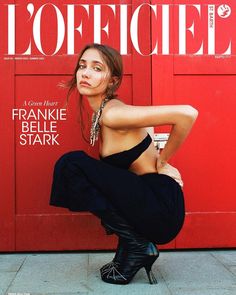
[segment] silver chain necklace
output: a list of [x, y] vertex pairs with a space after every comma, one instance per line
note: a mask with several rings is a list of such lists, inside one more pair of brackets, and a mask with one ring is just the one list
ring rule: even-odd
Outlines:
[[95, 143], [98, 139], [99, 131], [100, 131], [100, 127], [99, 120], [101, 116], [103, 108], [105, 107], [106, 102], [110, 100], [109, 98], [104, 98], [106, 99], [103, 99], [99, 108], [96, 112], [93, 112], [92, 119], [92, 123], [90, 133], [90, 143], [93, 147]]

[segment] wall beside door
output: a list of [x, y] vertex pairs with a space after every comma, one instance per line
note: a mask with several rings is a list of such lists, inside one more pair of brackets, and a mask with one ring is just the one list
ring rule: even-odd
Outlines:
[[[128, 41], [129, 54], [124, 56], [124, 80], [119, 93], [125, 102], [138, 105], [183, 104], [191, 104], [199, 110], [199, 117], [189, 137], [171, 161], [180, 170], [183, 177], [186, 206], [186, 220], [182, 231], [176, 239], [163, 247], [168, 249], [181, 248], [236, 247], [236, 204], [234, 189], [234, 172], [235, 154], [234, 123], [236, 88], [235, 74], [236, 64], [235, 56], [226, 57], [183, 55], [161, 55], [143, 56], [136, 52]], [[1, 57], [0, 61], [1, 73], [4, 73], [4, 80], [0, 78], [0, 111], [3, 124], [0, 124], [1, 140], [1, 151], [0, 156], [1, 172], [0, 183], [1, 187], [0, 226], [0, 251], [27, 251], [113, 249], [116, 242], [115, 237], [105, 235], [98, 219], [87, 212], [73, 213], [63, 208], [49, 207], [50, 190], [54, 163], [58, 157], [69, 150], [82, 149], [94, 157], [98, 156], [98, 148], [92, 149], [83, 141], [78, 120], [78, 109], [76, 95], [71, 97], [66, 121], [57, 122], [61, 145], [57, 146], [23, 146], [18, 143], [21, 130], [20, 121], [12, 121], [11, 114], [12, 108], [20, 108], [24, 106], [24, 101], [40, 102], [45, 100], [58, 102], [58, 108], [63, 107], [67, 91], [57, 86], [59, 82], [70, 79], [77, 60], [77, 55], [58, 54], [54, 56], [45, 56], [43, 60], [3, 59], [4, 45], [2, 41], [0, 47]], [[140, 46], [143, 52], [150, 53], [156, 38], [156, 34], [161, 34], [150, 10], [144, 8], [140, 21]], [[27, 10], [23, 8], [26, 2], [18, 0], [16, 23], [17, 29], [25, 33], [17, 35], [17, 52], [24, 52], [30, 33], [30, 24]], [[172, 40], [170, 46], [174, 47], [179, 42], [175, 31], [178, 26], [177, 12], [173, 10], [170, 14]], [[3, 39], [7, 40], [7, 18], [6, 5], [0, 9], [0, 32]], [[82, 41], [78, 34], [76, 38], [77, 52], [86, 43], [93, 41], [92, 24], [86, 26], [88, 32]], [[128, 15], [128, 21], [130, 21], [130, 13], [139, 5], [147, 1], [136, 0], [130, 1], [116, 1], [112, 0], [105, 3], [127, 4], [133, 6]], [[103, 32], [101, 41], [119, 49], [119, 38], [107, 38]], [[231, 32], [227, 31], [221, 26], [218, 32], [223, 36], [219, 45], [221, 51]], [[115, 19], [110, 8], [103, 6], [103, 26], [109, 18]], [[187, 15], [187, 24], [191, 23], [192, 16], [198, 25], [204, 27], [204, 23], [198, 22], [196, 12], [193, 8]], [[55, 36], [52, 32], [44, 37], [44, 45], [50, 48]], [[49, 17], [43, 28], [43, 32], [56, 26], [53, 17]], [[202, 36], [198, 34], [195, 45], [189, 49], [194, 51], [199, 45]], [[79, 13], [77, 26], [83, 17], [85, 26], [89, 18]], [[72, 1], [56, 1], [59, 7]], [[165, 132], [170, 130], [166, 128], [156, 128], [156, 132]], [[112, 29], [116, 36], [120, 25], [115, 25]], [[43, 3], [34, 1], [36, 10]], [[181, 1], [169, 1], [173, 6]], [[235, 20], [235, 12], [232, 8], [232, 16]], [[195, 3], [189, 0], [181, 3]], [[152, 5], [159, 1], [149, 1]], [[233, 7], [232, 1], [226, 1]], [[13, 2], [6, 0], [5, 4]], [[87, 1], [88, 5], [94, 1]], [[96, 4], [103, 3], [96, 0]], [[27, 109], [32, 108], [28, 104]]]
[[[1, 194], [2, 202], [0, 218], [0, 251], [30, 251], [102, 249], [113, 249], [117, 243], [114, 236], [106, 236], [99, 220], [88, 212], [71, 212], [66, 209], [49, 206], [50, 192], [54, 165], [56, 161], [62, 154], [72, 150], [84, 150], [91, 156], [98, 157], [98, 147], [92, 148], [83, 141], [78, 116], [78, 97], [73, 93], [69, 103], [66, 121], [57, 121], [57, 128], [60, 145], [21, 145], [19, 137], [22, 131], [21, 122], [17, 120], [13, 121], [11, 115], [12, 109], [16, 108], [43, 110], [50, 107], [43, 105], [39, 107], [38, 103], [46, 101], [51, 103], [58, 102], [56, 108], [63, 108], [67, 92], [66, 89], [58, 87], [59, 82], [70, 80], [77, 61], [77, 54], [65, 55], [65, 44], [60, 53], [53, 56], [35, 55], [34, 59], [22, 58], [4, 59], [4, 53], [6, 49], [1, 41], [0, 48], [1, 52], [0, 67], [5, 79], [1, 79], [1, 116], [3, 124], [1, 124], [1, 150], [0, 156], [1, 166], [1, 175], [0, 180], [2, 189]], [[130, 40], [128, 46], [129, 54], [124, 57], [124, 79], [119, 94], [127, 104], [151, 104], [151, 60], [149, 56], [143, 57], [132, 49]], [[32, 35], [32, 21], [30, 21], [25, 1], [17, 1], [16, 16], [16, 33], [17, 37], [16, 52], [24, 52]], [[83, 8], [76, 6], [75, 27], [79, 26], [82, 19], [86, 33], [82, 39], [79, 33], [75, 34], [75, 52], [79, 52], [85, 44], [93, 42], [93, 16], [89, 20]], [[44, 11], [42, 26], [42, 42], [45, 50], [54, 49], [56, 32], [55, 12], [49, 10], [53, 8], [48, 6]], [[119, 36], [119, 8], [115, 19], [111, 8], [107, 5], [101, 5], [103, 27], [110, 18], [110, 35]], [[1, 34], [6, 43], [7, 37], [7, 5], [0, 8], [0, 25]], [[143, 30], [140, 32], [142, 41], [139, 45], [148, 52], [152, 36]], [[105, 3], [128, 4], [128, 18], [129, 23], [133, 8], [140, 4], [140, 1], [111, 1]], [[103, 31], [102, 36], [102, 42], [119, 49], [119, 38], [108, 38]], [[55, 1], [66, 20], [66, 3], [71, 5], [71, 1]], [[35, 12], [47, 1], [34, 1]], [[150, 19], [149, 9], [143, 12], [141, 20]], [[144, 28], [150, 33], [150, 23]], [[94, 1], [86, 1], [86, 4], [94, 5]], [[96, 4], [103, 4], [103, 1], [96, 1]], [[85, 116], [85, 125], [89, 123]], [[141, 66], [144, 71], [139, 71]], [[44, 120], [40, 120], [41, 125]]]
[[[217, 55], [205, 55], [197, 56], [192, 54], [182, 55], [152, 56], [153, 104], [189, 104], [197, 108], [199, 112], [198, 118], [187, 140], [170, 162], [178, 167], [183, 177], [186, 208], [186, 220], [182, 231], [175, 241], [178, 248], [236, 247], [236, 210], [235, 187], [235, 165], [236, 161], [235, 146], [235, 129], [234, 125], [236, 104], [236, 59], [234, 55], [229, 56]], [[186, 20], [188, 26], [195, 20], [196, 39], [191, 39], [191, 34], [187, 35], [187, 40], [193, 45], [189, 50], [195, 52], [204, 37], [204, 31], [197, 32], [197, 28], [207, 26], [207, 18], [200, 22], [194, 9], [188, 6]], [[234, 41], [235, 35], [230, 26], [224, 27], [227, 25], [216, 13], [217, 35], [220, 40], [215, 40], [219, 52], [224, 52], [228, 45], [230, 36]], [[174, 42], [169, 46], [176, 46], [178, 42], [177, 30], [178, 26], [178, 7], [170, 12], [170, 18], [175, 26], [170, 29]], [[232, 18], [235, 17], [235, 3], [227, 0], [232, 9]], [[172, 4], [185, 3], [193, 3], [188, 1], [173, 1]], [[153, 28], [153, 43], [156, 38], [157, 31]], [[170, 130], [156, 128], [156, 132], [162, 132]], [[155, 19], [152, 19], [154, 28]], [[233, 49], [236, 43], [232, 43]]]

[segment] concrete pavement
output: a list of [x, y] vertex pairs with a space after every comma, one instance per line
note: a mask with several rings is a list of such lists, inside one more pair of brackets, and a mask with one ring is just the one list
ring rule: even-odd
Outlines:
[[236, 295], [236, 250], [220, 250], [196, 251], [161, 251], [160, 256], [154, 264], [153, 269], [158, 281], [158, 285], [150, 285], [144, 269], [140, 270], [130, 284], [124, 286], [108, 284], [101, 281], [100, 277], [99, 268], [104, 264], [112, 259], [114, 253], [110, 252], [68, 252], [32, 253], [20, 253], [0, 254], [0, 295], [73, 295], [77, 294], [86, 295], [92, 294], [97, 295], [147, 295]]

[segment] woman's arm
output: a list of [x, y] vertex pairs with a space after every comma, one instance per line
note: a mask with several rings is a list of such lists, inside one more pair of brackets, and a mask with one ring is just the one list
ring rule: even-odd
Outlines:
[[117, 100], [112, 101], [104, 108], [101, 120], [104, 125], [113, 129], [129, 129], [165, 125], [172, 125], [172, 129], [168, 140], [159, 158], [159, 164], [164, 165], [176, 151], [183, 142], [189, 133], [198, 115], [198, 111], [189, 105], [180, 105], [158, 106], [137, 106], [127, 105]]
[[164, 166], [171, 157], [177, 150], [184, 141], [189, 133], [198, 115], [197, 109], [193, 109], [188, 112], [186, 109], [186, 113], [181, 120], [180, 118], [177, 123], [173, 125], [167, 142], [165, 146], [161, 152], [157, 162], [157, 169], [158, 169]]
[[195, 120], [198, 114], [197, 110], [189, 105], [178, 105], [156, 106], [138, 106], [128, 105], [114, 99], [109, 102], [104, 108], [101, 120], [104, 125], [113, 129], [128, 129], [148, 127], [152, 126], [167, 125], [185, 125]]

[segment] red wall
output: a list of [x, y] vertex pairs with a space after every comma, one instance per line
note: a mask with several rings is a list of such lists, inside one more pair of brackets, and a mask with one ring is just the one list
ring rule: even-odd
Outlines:
[[[172, 163], [178, 167], [183, 176], [187, 215], [183, 230], [176, 239], [163, 247], [173, 248], [236, 247], [236, 203], [234, 189], [235, 142], [233, 125], [236, 91], [235, 71], [236, 60], [234, 55], [226, 57], [220, 56], [172, 55], [156, 55], [144, 57], [136, 52], [128, 41], [129, 54], [124, 57], [125, 76], [119, 94], [127, 103], [140, 105], [155, 104], [191, 104], [199, 110], [199, 117], [191, 133], [183, 146], [172, 159]], [[59, 54], [36, 60], [5, 58], [6, 43], [0, 42], [0, 57], [0, 115], [2, 122], [0, 126], [1, 145], [0, 162], [1, 167], [0, 184], [1, 189], [0, 224], [0, 251], [25, 251], [99, 249], [113, 249], [116, 241], [113, 236], [106, 237], [97, 219], [89, 213], [72, 213], [62, 208], [55, 208], [48, 206], [53, 167], [56, 159], [64, 152], [75, 149], [84, 149], [90, 154], [96, 157], [98, 153], [97, 149], [93, 150], [83, 142], [77, 118], [78, 112], [75, 95], [71, 99], [67, 122], [58, 122], [58, 131], [60, 135], [61, 146], [20, 146], [18, 137], [21, 131], [20, 122], [11, 120], [11, 109], [22, 107], [25, 100], [42, 101], [42, 100], [57, 101], [62, 108], [67, 91], [56, 86], [59, 82], [70, 78], [77, 59], [76, 55], [67, 56], [63, 52], [65, 45]], [[140, 46], [144, 52], [150, 52], [161, 32], [151, 11], [145, 9], [141, 18], [140, 31]], [[19, 9], [16, 19], [17, 28], [21, 34], [17, 35], [17, 51], [24, 52], [28, 44], [30, 33], [30, 24], [27, 10], [23, 9], [28, 1], [16, 1]], [[195, 8], [191, 7], [187, 11], [187, 25], [195, 20], [197, 33], [195, 40], [188, 32], [188, 50], [194, 52], [206, 35], [204, 28], [207, 20], [199, 21]], [[170, 19], [171, 49], [176, 49], [178, 42], [178, 8], [170, 10]], [[222, 51], [230, 34], [234, 34], [231, 27], [227, 31], [226, 22], [219, 24], [217, 31], [220, 37], [217, 41], [217, 49]], [[45, 31], [52, 29], [50, 33], [46, 34], [46, 46], [50, 47], [55, 40], [53, 33], [54, 19], [50, 17], [43, 27]], [[0, 9], [0, 34], [3, 40], [7, 40], [6, 19], [6, 5]], [[93, 42], [91, 24], [83, 40], [77, 36], [76, 43], [76, 53], [86, 42]], [[107, 38], [103, 33], [102, 41], [119, 49], [119, 38]], [[108, 3], [123, 3], [132, 4], [132, 9], [147, 1], [135, 0], [126, 2], [113, 0]], [[112, 14], [108, 9], [104, 16], [103, 25]], [[119, 26], [113, 26], [113, 36], [118, 36]], [[48, 1], [33, 1], [37, 8]], [[53, 1], [59, 6], [70, 1]], [[168, 131], [168, 128], [156, 128], [156, 132]], [[235, 7], [234, 1], [226, 1], [231, 7]], [[235, 19], [235, 9], [232, 9], [231, 19]], [[181, 1], [167, 1], [171, 4], [177, 4]], [[196, 3], [191, 0], [180, 3]], [[152, 0], [151, 4], [161, 3]], [[13, 2], [5, 0], [5, 4]], [[129, 12], [128, 22], [131, 16]]]
[[[236, 101], [236, 60], [235, 55], [227, 56], [212, 56], [206, 55], [198, 56], [191, 54], [182, 56], [177, 55], [167, 56], [152, 56], [153, 104], [191, 104], [199, 110], [199, 116], [191, 133], [171, 162], [178, 167], [183, 177], [187, 213], [184, 228], [176, 240], [176, 246], [180, 248], [231, 247], [236, 247], [236, 218], [235, 177], [235, 165], [236, 161], [235, 146], [236, 142], [234, 125]], [[224, 52], [222, 48], [227, 45], [231, 35], [233, 41], [236, 36], [236, 32], [232, 30], [230, 20], [235, 19], [235, 4], [231, 1], [226, 1], [232, 8], [231, 19], [226, 23], [216, 15], [216, 47], [219, 51]], [[191, 34], [187, 34], [187, 43], [193, 45], [188, 47], [189, 51], [194, 53], [206, 36], [203, 28], [207, 26], [207, 19], [200, 20], [196, 15], [196, 10], [189, 6], [187, 10], [186, 24], [190, 24], [195, 21], [196, 39], [192, 38]], [[172, 37], [178, 44], [178, 8], [169, 15], [175, 25], [171, 30]], [[155, 21], [153, 17], [153, 43], [156, 38]], [[173, 1], [176, 3], [194, 3], [197, 1]], [[235, 49], [235, 40], [232, 44], [232, 49]]]

